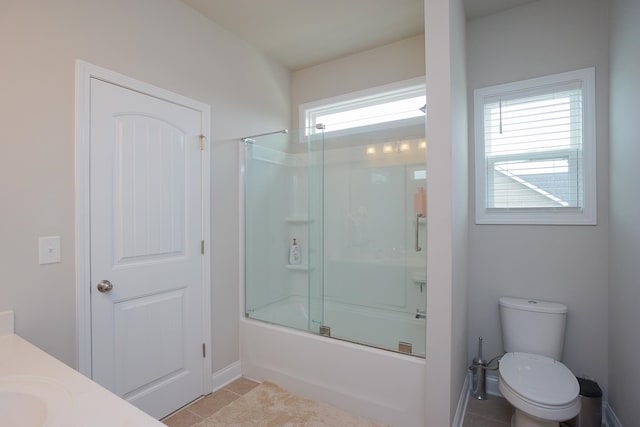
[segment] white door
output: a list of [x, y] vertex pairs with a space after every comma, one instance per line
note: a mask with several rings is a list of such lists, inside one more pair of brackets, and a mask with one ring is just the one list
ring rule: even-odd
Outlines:
[[201, 250], [203, 223], [200, 137], [203, 127], [201, 112], [161, 99], [91, 78], [90, 130], [91, 336], [92, 377], [95, 381], [158, 419], [203, 394], [204, 388], [203, 329], [203, 257]]

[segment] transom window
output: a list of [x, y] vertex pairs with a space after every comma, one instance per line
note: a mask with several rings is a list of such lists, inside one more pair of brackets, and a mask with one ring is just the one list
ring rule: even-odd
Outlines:
[[403, 124], [412, 120], [424, 119], [426, 102], [424, 78], [419, 78], [331, 98], [304, 104], [300, 106], [300, 119], [307, 129], [314, 130], [318, 124], [324, 125], [325, 132], [364, 130], [376, 125], [390, 125], [394, 122]]
[[595, 187], [595, 157], [594, 68], [583, 70], [481, 89], [475, 91], [476, 183], [476, 223], [483, 224], [596, 224]]

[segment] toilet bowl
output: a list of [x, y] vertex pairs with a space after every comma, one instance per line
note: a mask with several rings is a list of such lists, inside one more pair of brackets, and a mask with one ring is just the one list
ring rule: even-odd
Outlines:
[[576, 416], [580, 411], [581, 405], [578, 380], [564, 364], [548, 357], [534, 354], [513, 352], [504, 354], [500, 362], [498, 388], [505, 398], [515, 409], [512, 426], [519, 427], [544, 427], [558, 426], [560, 421], [568, 420]]
[[560, 421], [569, 420], [578, 414], [581, 408], [581, 401], [579, 397], [579, 385], [577, 379], [567, 367], [561, 363], [568, 307], [560, 303], [526, 298], [500, 297], [499, 305], [505, 355], [500, 359], [498, 389], [516, 410], [511, 422], [513, 427], [557, 427]]

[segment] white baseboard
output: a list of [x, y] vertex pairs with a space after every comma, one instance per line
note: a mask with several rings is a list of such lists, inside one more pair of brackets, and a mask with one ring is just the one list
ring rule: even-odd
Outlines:
[[604, 403], [603, 406], [603, 417], [607, 427], [622, 427], [622, 423], [620, 421], [617, 417], [613, 410], [608, 403]]
[[465, 377], [465, 378], [459, 399], [454, 418], [452, 422], [452, 427], [462, 427], [463, 425], [470, 392], [471, 384], [471, 374], [469, 371]]
[[241, 369], [241, 364], [239, 360], [235, 362], [220, 370], [219, 370], [212, 374], [212, 391], [218, 390], [235, 380], [241, 377], [242, 374]]
[[[462, 388], [454, 418], [452, 423], [452, 427], [462, 427], [463, 425], [470, 394], [471, 393], [472, 375], [469, 371], [465, 377], [465, 381]], [[494, 376], [486, 376], [486, 382], [487, 394], [502, 397], [502, 396], [498, 388], [498, 378]]]

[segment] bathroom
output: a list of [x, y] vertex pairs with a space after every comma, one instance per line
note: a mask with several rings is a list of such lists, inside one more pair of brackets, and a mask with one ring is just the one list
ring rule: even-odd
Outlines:
[[[485, 336], [485, 353], [491, 357], [501, 352], [497, 299], [504, 295], [536, 297], [565, 303], [570, 308], [564, 359], [575, 374], [593, 376], [605, 391], [606, 400], [624, 426], [640, 417], [632, 389], [639, 379], [631, 358], [639, 352], [638, 312], [630, 303], [638, 300], [637, 269], [638, 228], [632, 214], [640, 205], [634, 187], [636, 144], [629, 144], [634, 123], [626, 97], [639, 91], [627, 71], [638, 65], [625, 41], [638, 38], [632, 14], [623, 9], [633, 1], [533, 1], [500, 13], [464, 20], [459, 2], [425, 1], [428, 58], [426, 74], [429, 102], [450, 108], [430, 109], [428, 133], [429, 210], [428, 277], [427, 302], [426, 400], [424, 418], [427, 425], [450, 425], [454, 418], [469, 362], [474, 355], [477, 336]], [[33, 1], [3, 2], [0, 18], [0, 42], [3, 54], [0, 87], [4, 137], [0, 150], [3, 205], [0, 310], [15, 309], [17, 332], [72, 367], [78, 364], [76, 333], [74, 166], [74, 61], [79, 58], [212, 105], [211, 195], [212, 349], [212, 372], [240, 368], [240, 271], [239, 137], [295, 126], [298, 104], [335, 90], [345, 92], [425, 75], [425, 69], [415, 70], [421, 40], [408, 40], [402, 67], [393, 67], [393, 77], [375, 75], [380, 68], [367, 63], [360, 68], [346, 59], [295, 72], [289, 71], [191, 9], [175, 0], [122, 2], [64, 0], [55, 4]], [[473, 215], [472, 113], [472, 93], [475, 88], [590, 66], [597, 68], [598, 198], [598, 226], [501, 226], [475, 225]], [[62, 235], [62, 263], [38, 266], [37, 237]], [[340, 75], [332, 80], [345, 87], [330, 89], [318, 84], [318, 75]], [[303, 87], [312, 92], [307, 100], [293, 98]]]

